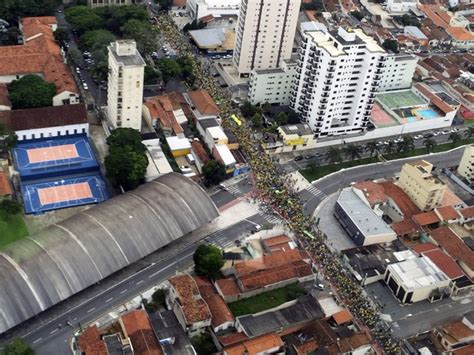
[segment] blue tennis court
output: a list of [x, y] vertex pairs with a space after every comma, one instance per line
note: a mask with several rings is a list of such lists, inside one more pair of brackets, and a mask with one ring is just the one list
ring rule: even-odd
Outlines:
[[68, 138], [51, 139], [36, 141], [19, 142], [13, 151], [13, 155], [16, 168], [20, 173], [21, 180], [24, 181], [49, 178], [66, 174], [69, 175], [81, 173], [98, 171], [99, 167], [89, 142], [87, 136], [77, 136]]
[[59, 180], [28, 182], [21, 183], [21, 189], [24, 201], [25, 211], [28, 214], [35, 214], [47, 211], [93, 203], [98, 203], [105, 200], [109, 197], [105, 183], [101, 175], [98, 173], [72, 177], [65, 177]]

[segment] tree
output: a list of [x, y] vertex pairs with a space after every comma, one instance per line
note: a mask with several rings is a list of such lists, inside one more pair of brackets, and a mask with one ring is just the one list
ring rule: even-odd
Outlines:
[[195, 266], [195, 271], [198, 275], [207, 277], [214, 280], [220, 275], [220, 270], [224, 264], [224, 260], [223, 258], [222, 251], [218, 248], [210, 244], [200, 244], [194, 253], [193, 258]]
[[24, 341], [20, 338], [16, 338], [5, 346], [1, 353], [3, 355], [34, 355], [35, 351]]
[[136, 41], [138, 50], [145, 55], [151, 53], [154, 49], [156, 45], [156, 36], [157, 34], [155, 28], [148, 22], [143, 21], [135, 19], [129, 19], [121, 29], [124, 37], [127, 38], [133, 39]]
[[366, 145], [366, 149], [367, 149], [371, 157], [377, 152], [378, 152], [377, 142], [375, 141], [369, 141]]
[[474, 135], [474, 127], [472, 126], [471, 126], [465, 131], [465, 135], [464, 133], [466, 139], [469, 139], [473, 137]]
[[10, 98], [13, 109], [32, 108], [52, 106], [53, 98], [56, 94], [56, 88], [55, 84], [44, 81], [39, 75], [30, 74], [10, 83], [9, 88]]
[[162, 74], [163, 79], [166, 83], [167, 82], [171, 79], [178, 77], [181, 73], [181, 68], [178, 63], [174, 60], [169, 58], [163, 58], [159, 60], [158, 60], [157, 64], [159, 69]]
[[456, 132], [451, 132], [448, 138], [451, 142], [453, 146], [460, 142], [462, 139], [461, 135], [460, 134]]
[[144, 182], [145, 175], [148, 164], [148, 160], [145, 154], [135, 151], [129, 146], [120, 147], [114, 146], [110, 146], [108, 154], [105, 159], [106, 175], [115, 186], [122, 186], [125, 190], [129, 190], [133, 189]]
[[288, 113], [288, 124], [296, 124], [300, 123], [300, 121], [297, 113], [291, 110]]
[[152, 295], [152, 301], [156, 304], [163, 306], [166, 304], [166, 290], [164, 289], [157, 289]]
[[395, 143], [392, 141], [388, 141], [387, 144], [384, 145], [384, 153], [388, 155], [392, 154], [394, 150], [395, 146]]
[[86, 33], [84, 32], [102, 28], [104, 27], [104, 22], [102, 18], [97, 14], [95, 10], [88, 6], [75, 6], [65, 10], [66, 19], [75, 29], [81, 33]]
[[240, 108], [240, 110], [243, 116], [246, 118], [252, 117], [256, 112], [256, 107], [249, 102], [250, 101], [245, 101]]
[[256, 112], [251, 118], [253, 126], [256, 128], [261, 128], [263, 123], [262, 113]]
[[398, 41], [394, 39], [385, 39], [382, 45], [384, 49], [397, 53], [399, 52], [398, 47]]
[[330, 163], [333, 164], [337, 164], [342, 162], [343, 160], [342, 154], [340, 149], [335, 147], [330, 147], [328, 150], [327, 154], [327, 158]]
[[212, 159], [207, 162], [203, 167], [202, 170], [204, 177], [204, 182], [206, 186], [213, 186], [218, 184], [224, 180], [226, 174], [224, 165], [216, 160]]
[[283, 126], [287, 124], [288, 124], [288, 117], [286, 113], [285, 112], [281, 112], [277, 114], [276, 119], [277, 123], [279, 126]]
[[17, 139], [18, 138], [15, 133], [15, 132], [7, 128], [4, 124], [0, 123], [0, 150], [7, 149], [11, 149], [16, 145]]
[[55, 32], [54, 33], [54, 37], [57, 42], [61, 44], [67, 43], [69, 40], [69, 34], [67, 30], [63, 28], [57, 28]]
[[71, 60], [73, 64], [77, 65], [80, 63], [81, 57], [81, 52], [77, 49], [73, 47], [70, 47], [68, 51], [68, 56], [70, 60]]
[[144, 82], [146, 85], [150, 85], [155, 84], [160, 81], [161, 77], [161, 75], [160, 71], [151, 66], [147, 65], [144, 70]]
[[8, 217], [13, 216], [21, 212], [22, 210], [22, 206], [16, 201], [7, 199], [3, 199], [1, 200], [0, 201], [0, 213], [8, 218]]
[[415, 143], [413, 137], [410, 135], [405, 135], [402, 140], [403, 150], [405, 152], [413, 152], [415, 149]]
[[194, 86], [195, 76], [193, 70], [194, 63], [193, 59], [186, 55], [178, 57], [176, 61], [179, 65], [181, 69], [181, 73], [180, 74], [182, 78], [186, 80], [186, 81], [190, 86]]
[[186, 32], [194, 30], [202, 29], [206, 27], [206, 23], [202, 22], [204, 21], [199, 21], [195, 20], [190, 23], [186, 24], [183, 28], [183, 32]]
[[90, 51], [99, 49], [103, 48], [106, 49], [108, 45], [116, 40], [116, 36], [112, 32], [102, 29], [94, 30], [84, 33], [81, 37], [81, 43], [83, 47]]
[[140, 133], [136, 130], [132, 128], [118, 128], [113, 130], [110, 136], [108, 136], [106, 141], [109, 146], [122, 147], [129, 147], [133, 150], [139, 153], [143, 153], [146, 151], [146, 147], [143, 145]]
[[361, 155], [360, 147], [354, 144], [347, 144], [343, 149], [344, 153], [348, 159], [352, 160], [359, 159], [360, 159]]
[[170, 10], [172, 3], [172, 1], [170, 0], [154, 0], [155, 2], [156, 3], [160, 5], [160, 7], [161, 11], [165, 12]]
[[353, 11], [351, 11], [350, 14], [355, 18], [360, 21], [364, 18], [364, 14], [361, 12], [357, 10]]
[[433, 138], [429, 137], [425, 139], [423, 143], [428, 152], [431, 152], [433, 148], [437, 145], [437, 143]]
[[12, 23], [16, 22], [19, 18], [29, 16], [38, 16], [53, 15], [55, 9], [63, 2], [60, 0], [2, 0], [0, 3], [0, 17], [8, 22]]
[[306, 2], [302, 4], [301, 8], [305, 10], [319, 10], [324, 11], [325, 9], [322, 0], [311, 0], [310, 2]]

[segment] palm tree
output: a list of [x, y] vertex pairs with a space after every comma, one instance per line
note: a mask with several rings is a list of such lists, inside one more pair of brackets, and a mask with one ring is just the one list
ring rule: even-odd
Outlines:
[[347, 158], [351, 160], [360, 159], [361, 153], [360, 148], [361, 147], [354, 144], [347, 144], [343, 149], [343, 151]]
[[453, 145], [455, 145], [462, 140], [462, 138], [460, 134], [456, 132], [452, 132], [447, 139], [451, 141]]
[[369, 152], [371, 158], [375, 152], [378, 152], [377, 142], [375, 141], [370, 141], [366, 144], [366, 148]]
[[465, 138], [468, 139], [472, 138], [474, 135], [474, 127], [472, 126], [470, 126], [465, 132]]
[[437, 143], [433, 138], [429, 137], [425, 139], [423, 143], [426, 148], [428, 152], [431, 152], [433, 148], [437, 145]]
[[388, 155], [392, 154], [393, 150], [394, 150], [395, 144], [393, 141], [388, 141], [384, 148], [384, 153]]
[[403, 151], [406, 152], [411, 152], [415, 150], [415, 145], [413, 137], [410, 135], [404, 135], [403, 138], [402, 142], [403, 144]]
[[338, 148], [334, 147], [330, 147], [328, 151], [327, 152], [327, 158], [329, 162], [334, 164], [341, 163], [343, 160], [341, 152], [342, 151]]

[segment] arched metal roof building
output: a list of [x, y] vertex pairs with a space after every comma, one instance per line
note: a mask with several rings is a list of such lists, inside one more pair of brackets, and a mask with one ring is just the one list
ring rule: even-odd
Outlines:
[[205, 192], [195, 183], [179, 174], [171, 173], [80, 213], [66, 220], [50, 226], [33, 236], [27, 237], [12, 244], [0, 251], [0, 333], [22, 322], [95, 283], [126, 266], [209, 222], [218, 216], [217, 208]]

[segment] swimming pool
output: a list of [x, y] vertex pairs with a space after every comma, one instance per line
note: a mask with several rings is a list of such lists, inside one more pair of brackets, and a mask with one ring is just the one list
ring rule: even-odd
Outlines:
[[421, 109], [416, 111], [416, 113], [422, 117], [424, 119], [430, 119], [434, 118], [439, 117], [437, 113], [434, 110], [430, 109]]

